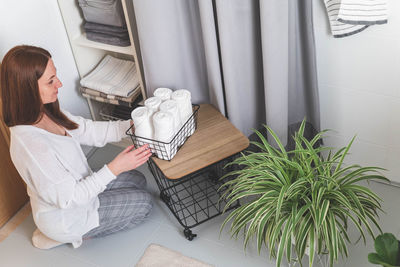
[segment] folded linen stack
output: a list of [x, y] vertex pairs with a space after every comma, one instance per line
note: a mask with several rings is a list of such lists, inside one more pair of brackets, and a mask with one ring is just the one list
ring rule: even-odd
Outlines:
[[136, 70], [135, 63], [131, 61], [118, 59], [111, 56], [107, 55], [99, 64], [95, 69], [86, 76], [80, 80], [81, 87], [86, 87], [103, 93], [109, 95], [113, 95], [128, 98], [137, 90], [139, 83]]
[[140, 86], [138, 86], [129, 97], [125, 97], [107, 94], [90, 88], [84, 87], [80, 87], [80, 91], [82, 95], [84, 97], [92, 99], [96, 101], [112, 104], [114, 105], [127, 107], [131, 108], [135, 108], [142, 99], [141, 95], [140, 94]]
[[335, 38], [339, 38], [349, 36], [358, 33], [362, 31], [371, 25], [383, 24], [387, 23], [388, 12], [387, 7], [387, 0], [324, 0], [325, 5], [328, 15], [332, 34]]
[[86, 22], [84, 25], [84, 29], [86, 33], [86, 38], [89, 40], [107, 44], [125, 47], [130, 45], [129, 35], [126, 26], [118, 27], [106, 25], [90, 22]]
[[129, 35], [126, 26], [121, 0], [78, 0], [79, 4], [84, 16], [86, 22], [84, 25], [84, 29], [86, 33], [86, 39], [102, 43], [119, 46], [129, 46], [130, 44]]

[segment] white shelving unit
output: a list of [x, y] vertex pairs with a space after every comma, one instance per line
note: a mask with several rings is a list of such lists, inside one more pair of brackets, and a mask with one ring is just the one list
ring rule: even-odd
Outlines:
[[[58, 5], [63, 18], [64, 23], [72, 50], [77, 68], [81, 78], [82, 78], [95, 68], [100, 61], [108, 54], [118, 58], [134, 61], [136, 66], [139, 79], [139, 83], [143, 99], [146, 99], [145, 86], [142, 63], [140, 55], [139, 42], [136, 33], [136, 24], [134, 16], [133, 2], [130, 0], [121, 0], [131, 45], [126, 47], [115, 46], [87, 40], [83, 27], [84, 21], [82, 12], [77, 1], [65, 0], [58, 0]], [[104, 105], [112, 105], [105, 103], [87, 99], [93, 121], [100, 119], [99, 113]], [[118, 145], [125, 146], [132, 144], [132, 140], [122, 140]]]

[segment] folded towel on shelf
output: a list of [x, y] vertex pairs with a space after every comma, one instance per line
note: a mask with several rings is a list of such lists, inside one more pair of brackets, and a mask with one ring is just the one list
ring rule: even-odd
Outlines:
[[387, 0], [324, 0], [325, 5], [328, 15], [331, 31], [334, 37], [338, 38], [352, 35], [362, 31], [371, 25], [382, 24], [387, 23]]
[[90, 32], [91, 33], [98, 33], [113, 37], [117, 37], [122, 39], [123, 40], [129, 40], [129, 36], [128, 31], [126, 27], [119, 27], [106, 25], [95, 23], [90, 22], [86, 22], [83, 27], [86, 33]]
[[125, 97], [129, 97], [135, 90], [139, 86], [139, 81], [137, 75], [136, 67], [134, 62], [115, 58], [109, 55], [107, 55], [99, 64], [97, 67], [86, 76], [80, 80], [81, 86], [102, 92], [109, 95], [113, 95]]
[[167, 100], [171, 98], [172, 90], [168, 88], [158, 88], [154, 91], [153, 95], [159, 97], [163, 101]]
[[130, 41], [129, 40], [129, 35], [127, 31], [126, 32], [116, 33], [118, 32], [113, 33], [115, 32], [108, 33], [110, 32], [105, 32], [94, 30], [85, 30], [86, 34], [90, 33], [99, 34], [102, 36], [110, 38], [116, 37], [117, 38], [124, 42]]
[[175, 130], [173, 125], [173, 118], [172, 114], [168, 112], [159, 111], [154, 113], [152, 118], [153, 122], [154, 130], [154, 139], [168, 144], [159, 143], [159, 146], [155, 145], [156, 146], [155, 151], [158, 158], [166, 160], [171, 160], [177, 151], [177, 146], [170, 143], [175, 134]]
[[130, 44], [129, 36], [123, 38], [116, 36], [112, 36], [108, 34], [100, 33], [98, 32], [86, 31], [86, 38], [89, 40], [101, 43], [117, 46], [125, 47], [130, 46], [131, 42]]
[[100, 102], [116, 105], [133, 108], [137, 107], [142, 98], [141, 96], [137, 97], [133, 102], [127, 102], [115, 99], [110, 99], [97, 96], [90, 95], [85, 93], [82, 93], [82, 96], [86, 98], [94, 100]]
[[106, 34], [118, 33], [116, 34], [123, 33], [128, 33], [127, 28], [126, 26], [120, 27], [102, 24], [90, 22], [85, 22], [83, 27], [85, 31], [90, 31], [108, 33]]
[[162, 102], [161, 98], [153, 96], [149, 98], [144, 101], [144, 105], [149, 109], [151, 114], [153, 114], [158, 111], [159, 111], [159, 107]]
[[130, 46], [130, 41], [128, 31], [126, 26], [117, 27], [117, 26], [106, 25], [92, 22], [85, 22], [83, 27], [86, 33], [86, 38], [93, 41], [119, 46]]
[[142, 99], [141, 95], [140, 94], [140, 87], [139, 85], [129, 97], [124, 97], [106, 94], [89, 88], [84, 87], [80, 87], [80, 91], [82, 95], [83, 96], [87, 98], [95, 100], [101, 102], [108, 103], [116, 105], [120, 105], [128, 107], [136, 107], [138, 104]]
[[191, 92], [185, 89], [180, 89], [174, 91], [171, 96], [171, 99], [176, 101], [177, 102], [180, 115], [182, 124], [188, 123], [187, 127], [184, 128], [188, 130], [188, 131], [185, 136], [189, 136], [193, 134], [195, 129], [194, 125], [194, 121], [193, 119], [188, 122], [187, 122], [191, 117], [193, 113], [191, 99]]
[[84, 17], [86, 21], [102, 24], [115, 26], [120, 27], [125, 26], [126, 24], [122, 5], [122, 1], [118, 0], [78, 0], [79, 7], [81, 8]]

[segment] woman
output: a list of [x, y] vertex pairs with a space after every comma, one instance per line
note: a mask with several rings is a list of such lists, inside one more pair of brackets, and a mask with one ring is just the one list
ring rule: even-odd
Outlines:
[[60, 109], [57, 97], [58, 89], [63, 85], [57, 77], [55, 66], [49, 52], [41, 48], [23, 45], [12, 48], [5, 56], [1, 68], [1, 91], [3, 107], [3, 118], [11, 133], [10, 152], [13, 163], [21, 176], [26, 183], [34, 220], [37, 227], [32, 238], [33, 245], [44, 250], [65, 243], [72, 243], [74, 247], [79, 247], [84, 239], [103, 236], [133, 227], [147, 217], [152, 207], [150, 195], [144, 189], [146, 183], [144, 175], [134, 169], [147, 161], [151, 154], [146, 145], [134, 150], [133, 146], [128, 147], [97, 172], [91, 171], [80, 144], [101, 147], [107, 143], [120, 141], [132, 122], [126, 121], [105, 122], [88, 120]]

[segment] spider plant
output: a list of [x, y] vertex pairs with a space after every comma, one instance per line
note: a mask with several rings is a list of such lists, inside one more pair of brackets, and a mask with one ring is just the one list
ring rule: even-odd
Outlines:
[[225, 182], [220, 189], [227, 188], [222, 197], [227, 200], [225, 210], [239, 199], [245, 200], [244, 204], [229, 214], [221, 226], [221, 230], [231, 221], [230, 231], [232, 236], [237, 238], [238, 234], [243, 231], [245, 250], [250, 238], [255, 237], [259, 254], [263, 244], [270, 250], [270, 256], [276, 258], [276, 266], [280, 266], [285, 254], [289, 264], [298, 261], [302, 266], [301, 260], [306, 253], [306, 247], [309, 251], [309, 266], [312, 266], [316, 254], [329, 254], [329, 262], [332, 267], [339, 255], [348, 257], [347, 245], [350, 241], [347, 231], [350, 221], [354, 224], [365, 244], [367, 233], [374, 238], [373, 225], [382, 233], [377, 220], [377, 211], [381, 209], [381, 199], [367, 187], [358, 183], [362, 181], [379, 180], [388, 180], [378, 172], [383, 168], [375, 167], [362, 167], [358, 165], [345, 166], [344, 161], [355, 138], [354, 136], [348, 145], [334, 152], [331, 148], [319, 146], [326, 130], [319, 133], [311, 140], [304, 138], [305, 119], [294, 136], [295, 148], [287, 152], [276, 134], [268, 127], [263, 125], [271, 135], [276, 143], [278, 148], [273, 147], [259, 131], [254, 130], [261, 142], [251, 142], [261, 151], [257, 152], [246, 152], [228, 165], [239, 166], [222, 178], [231, 177], [229, 181]]

